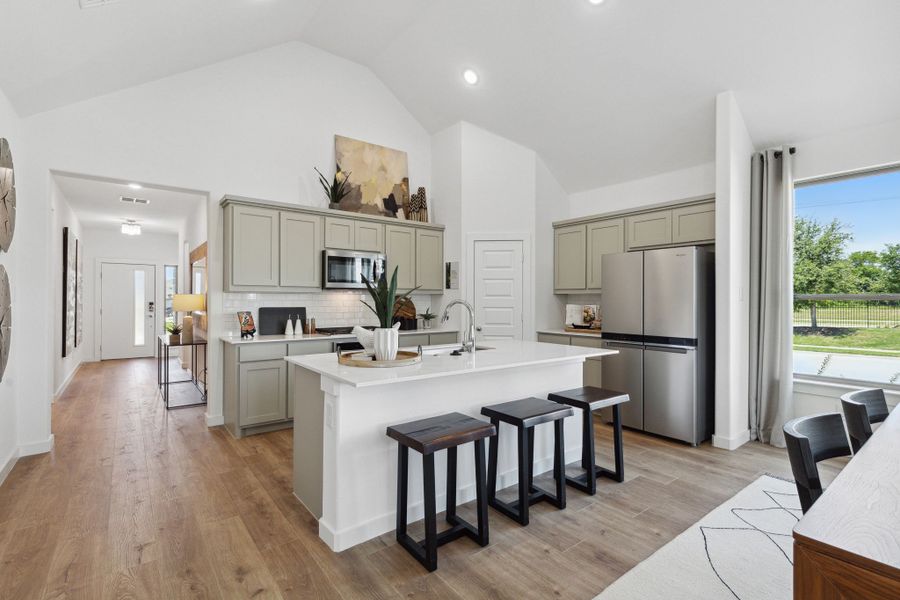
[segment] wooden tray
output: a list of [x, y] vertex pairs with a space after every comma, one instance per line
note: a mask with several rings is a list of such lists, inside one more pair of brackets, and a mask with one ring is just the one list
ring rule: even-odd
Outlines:
[[572, 333], [581, 333], [595, 335], [601, 335], [601, 328], [576, 328], [567, 326], [563, 329], [567, 332]]
[[420, 363], [422, 358], [421, 354], [416, 352], [399, 350], [396, 359], [392, 361], [378, 361], [374, 359], [374, 355], [370, 354], [365, 351], [358, 351], [343, 353], [338, 355], [338, 360], [340, 364], [348, 366], [364, 368], [390, 368], [408, 366]]

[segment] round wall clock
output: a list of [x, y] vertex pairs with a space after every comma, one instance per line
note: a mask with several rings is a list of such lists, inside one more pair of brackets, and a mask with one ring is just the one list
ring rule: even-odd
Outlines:
[[0, 138], [0, 249], [8, 252], [14, 235], [16, 211], [16, 193], [13, 160], [9, 145], [5, 138]]
[[9, 279], [5, 267], [0, 264], [0, 380], [1, 382], [6, 368], [10, 353], [12, 320], [11, 293]]

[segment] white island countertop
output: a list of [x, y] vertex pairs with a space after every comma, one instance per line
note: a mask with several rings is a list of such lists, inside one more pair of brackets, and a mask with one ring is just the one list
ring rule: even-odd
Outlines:
[[[286, 361], [336, 381], [360, 388], [398, 383], [523, 367], [558, 364], [569, 362], [583, 362], [586, 358], [618, 354], [615, 350], [560, 345], [527, 341], [505, 340], [486, 340], [478, 344], [492, 349], [479, 350], [472, 354], [464, 353], [460, 356], [452, 356], [448, 353], [432, 355], [426, 350], [421, 363], [411, 366], [392, 368], [366, 368], [346, 366], [338, 363], [336, 354], [322, 354], [286, 357]], [[445, 347], [448, 350], [459, 346], [455, 344]]]

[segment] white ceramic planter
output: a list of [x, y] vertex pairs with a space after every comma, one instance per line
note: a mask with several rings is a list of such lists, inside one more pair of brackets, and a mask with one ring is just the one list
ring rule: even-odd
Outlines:
[[399, 331], [395, 328], [376, 328], [374, 331], [374, 349], [376, 360], [392, 360], [396, 359], [399, 346]]

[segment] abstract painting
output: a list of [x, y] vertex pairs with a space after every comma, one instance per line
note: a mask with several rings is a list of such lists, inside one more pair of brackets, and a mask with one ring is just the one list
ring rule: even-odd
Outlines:
[[76, 274], [77, 268], [76, 253], [76, 239], [69, 227], [63, 227], [63, 283], [62, 298], [63, 302], [62, 321], [62, 356], [67, 357], [73, 352], [75, 345], [76, 297]]
[[76, 240], [76, 275], [75, 279], [76, 297], [75, 324], [75, 338], [74, 343], [76, 348], [80, 346], [83, 341], [83, 332], [84, 310], [83, 304], [84, 296], [83, 257], [83, 246], [80, 240]]
[[335, 135], [335, 152], [337, 171], [348, 175], [348, 193], [341, 201], [339, 206], [340, 210], [407, 219], [410, 198], [408, 172], [408, 158], [405, 152], [341, 136]]

